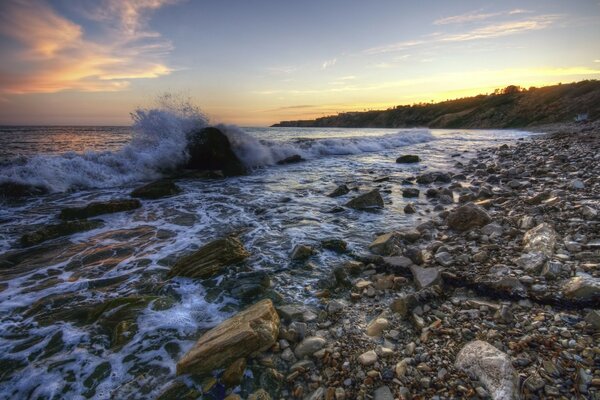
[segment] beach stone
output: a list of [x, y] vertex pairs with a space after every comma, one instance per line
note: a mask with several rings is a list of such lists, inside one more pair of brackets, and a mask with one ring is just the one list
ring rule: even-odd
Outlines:
[[384, 318], [377, 318], [372, 321], [371, 321], [367, 327], [367, 331], [366, 331], [368, 336], [376, 337], [381, 336], [382, 332], [387, 329], [388, 329], [390, 324], [388, 320]]
[[437, 171], [426, 173], [421, 175], [416, 178], [416, 182], [420, 184], [430, 184], [434, 182], [447, 183], [451, 183], [451, 178], [448, 173]]
[[424, 263], [425, 259], [423, 252], [419, 247], [414, 246], [410, 246], [405, 248], [403, 252], [405, 257], [407, 257], [414, 263], [418, 265], [420, 265]]
[[472, 203], [468, 203], [455, 209], [448, 214], [447, 220], [448, 226], [452, 229], [460, 231], [466, 231], [477, 227], [481, 227], [491, 222], [491, 219], [487, 212], [482, 208]]
[[206, 374], [214, 370], [230, 364], [237, 360], [265, 350], [275, 344], [279, 331], [280, 320], [271, 300], [263, 300], [240, 312], [202, 335], [192, 347], [177, 363], [177, 375], [189, 373], [200, 375]]
[[304, 321], [304, 316], [307, 311], [306, 307], [302, 305], [287, 304], [285, 305], [277, 306], [276, 308], [278, 313], [280, 317], [287, 321]]
[[63, 208], [60, 213], [60, 218], [64, 220], [82, 219], [94, 217], [100, 215], [134, 210], [141, 207], [140, 201], [136, 199], [117, 199], [119, 200], [114, 200], [98, 202], [93, 202], [83, 207]]
[[562, 285], [562, 291], [565, 297], [570, 299], [584, 301], [596, 301], [600, 300], [600, 279], [586, 274], [581, 274], [581, 275], [570, 278]]
[[370, 350], [360, 355], [358, 358], [359, 363], [364, 366], [369, 366], [374, 365], [378, 358], [376, 353], [372, 350]]
[[173, 182], [169, 180], [161, 180], [152, 182], [145, 185], [137, 188], [132, 191], [130, 195], [135, 198], [152, 199], [156, 199], [175, 195], [180, 193], [181, 189]]
[[429, 287], [435, 285], [440, 284], [441, 280], [441, 272], [439, 268], [435, 267], [424, 268], [416, 265], [411, 265], [410, 269], [413, 275], [413, 277], [418, 288], [421, 289]]
[[465, 371], [477, 377], [490, 393], [493, 400], [510, 400], [518, 398], [518, 378], [512, 364], [509, 356], [488, 343], [480, 340], [476, 340], [468, 343], [461, 349], [457, 356], [455, 364], [457, 368]]
[[276, 162], [278, 163], [276, 164], [281, 165], [297, 163], [305, 161], [301, 156], [296, 154], [285, 158]]
[[402, 195], [403, 197], [408, 198], [418, 197], [420, 193], [419, 189], [413, 188], [406, 188], [402, 190]]
[[518, 266], [526, 272], [539, 273], [545, 264], [547, 260], [547, 256], [540, 252], [534, 252], [521, 255], [516, 261], [517, 266]]
[[323, 337], [311, 336], [313, 337], [308, 337], [303, 340], [296, 347], [294, 351], [295, 354], [298, 359], [301, 359], [306, 356], [311, 355], [320, 350], [326, 345], [326, 341]]
[[242, 380], [246, 366], [246, 358], [240, 358], [236, 360], [226, 368], [221, 377], [221, 381], [228, 387], [234, 387], [240, 384]]
[[434, 259], [441, 265], [445, 267], [448, 267], [454, 264], [454, 260], [451, 254], [447, 252], [442, 251], [435, 254]]
[[250, 256], [240, 241], [236, 238], [231, 236], [213, 241], [203, 246], [194, 252], [181, 258], [175, 262], [167, 276], [170, 278], [177, 276], [181, 276], [191, 278], [207, 278], [218, 274], [224, 267], [241, 262]]
[[347, 244], [344, 240], [340, 239], [326, 239], [321, 242], [322, 247], [326, 249], [334, 251], [339, 253], [343, 253], [347, 251]]
[[388, 266], [392, 267], [392, 269], [404, 272], [404, 271], [408, 271], [409, 268], [413, 263], [411, 259], [407, 257], [403, 256], [395, 256], [391, 257], [383, 257], [383, 262]]
[[369, 246], [369, 250], [373, 253], [378, 255], [387, 256], [397, 252], [399, 243], [401, 239], [401, 235], [396, 232], [391, 232], [378, 236]]
[[557, 235], [552, 226], [547, 223], [542, 223], [526, 232], [523, 239], [523, 244], [524, 252], [538, 252], [543, 254], [548, 257], [552, 257], [556, 243]]
[[293, 250], [291, 255], [291, 259], [295, 261], [302, 260], [304, 260], [308, 258], [314, 254], [314, 251], [312, 247], [305, 245], [299, 244], [301, 245], [296, 245]]
[[259, 389], [249, 395], [247, 400], [272, 400], [272, 398], [269, 394], [268, 392], [263, 389]]
[[358, 196], [346, 203], [346, 206], [354, 209], [361, 210], [366, 210], [382, 208], [384, 207], [384, 203], [378, 188], [371, 191]]
[[600, 330], [600, 310], [592, 310], [587, 314], [585, 319], [588, 323], [592, 325], [592, 327], [596, 330]]
[[347, 185], [343, 184], [341, 185], [340, 185], [332, 192], [327, 196], [330, 197], [338, 197], [346, 194], [350, 192], [350, 190]]
[[412, 214], [416, 213], [416, 209], [414, 204], [412, 203], [408, 203], [404, 208], [404, 212], [407, 214]]
[[67, 221], [52, 225], [48, 225], [29, 233], [24, 234], [21, 238], [20, 242], [22, 246], [27, 247], [39, 244], [43, 242], [65, 236], [71, 235], [75, 233], [87, 231], [102, 227], [104, 223], [98, 220], [76, 220], [74, 221]]
[[233, 151], [228, 137], [219, 129], [215, 127], [206, 127], [188, 134], [187, 152], [189, 155], [188, 161], [183, 165], [183, 168], [197, 170], [221, 170], [224, 176], [235, 176], [247, 174], [247, 169]]
[[373, 399], [376, 400], [394, 400], [394, 396], [388, 386], [381, 386], [374, 391], [373, 395]]
[[402, 155], [396, 159], [396, 163], [404, 163], [402, 164], [409, 163], [416, 163], [420, 162], [420, 160], [419, 156], [415, 155]]

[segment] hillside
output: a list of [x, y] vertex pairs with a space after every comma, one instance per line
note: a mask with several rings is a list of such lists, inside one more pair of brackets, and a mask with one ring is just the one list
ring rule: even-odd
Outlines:
[[579, 115], [585, 114], [589, 120], [600, 120], [600, 80], [587, 80], [581, 82], [525, 89], [514, 86], [509, 86], [494, 93], [452, 100], [431, 104], [402, 105], [385, 110], [341, 113], [337, 115], [318, 118], [313, 120], [283, 121], [272, 126], [277, 127], [362, 127], [385, 128], [422, 127], [441, 128], [510, 128], [534, 126], [554, 123], [571, 122]]

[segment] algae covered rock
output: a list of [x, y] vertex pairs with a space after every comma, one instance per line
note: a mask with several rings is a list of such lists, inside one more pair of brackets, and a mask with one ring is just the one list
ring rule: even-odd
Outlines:
[[203, 246], [195, 252], [181, 258], [174, 264], [169, 272], [168, 277], [172, 277], [179, 276], [193, 278], [208, 278], [220, 272], [222, 268], [245, 260], [250, 254], [236, 237], [228, 237], [215, 240]]
[[191, 373], [201, 375], [231, 364], [237, 360], [265, 350], [272, 346], [277, 340], [279, 332], [280, 320], [271, 300], [262, 300], [244, 310], [202, 335], [191, 349], [177, 362], [177, 375]]
[[65, 208], [61, 210], [60, 218], [64, 220], [83, 219], [105, 214], [114, 213], [133, 210], [141, 207], [140, 201], [136, 199], [118, 199], [109, 201], [95, 202], [91, 203], [83, 207]]
[[61, 222], [60, 224], [48, 225], [29, 233], [23, 235], [20, 241], [23, 246], [27, 247], [39, 244], [45, 241], [77, 233], [99, 228], [104, 225], [102, 221], [96, 220], [78, 220], [74, 221]]

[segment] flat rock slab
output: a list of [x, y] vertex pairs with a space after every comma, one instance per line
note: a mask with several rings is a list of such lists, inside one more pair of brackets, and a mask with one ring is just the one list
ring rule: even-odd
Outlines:
[[242, 261], [250, 255], [239, 240], [234, 237], [226, 237], [228, 238], [218, 239], [209, 243], [192, 253], [179, 259], [173, 266], [169, 272], [168, 277], [182, 276], [192, 278], [208, 278], [218, 273], [223, 267], [237, 263]]
[[492, 399], [497, 400], [510, 400], [518, 398], [518, 378], [511, 362], [510, 357], [485, 341], [477, 341], [468, 342], [460, 351], [457, 357], [455, 364], [457, 368], [465, 371], [475, 376], [481, 381], [491, 394]]
[[236, 360], [266, 350], [276, 342], [279, 332], [280, 320], [271, 300], [266, 299], [259, 302], [242, 311], [204, 334], [188, 352], [177, 362], [177, 375], [190, 373], [202, 375], [231, 364]]
[[122, 199], [118, 200], [113, 200], [102, 202], [94, 202], [82, 207], [66, 208], [61, 210], [60, 218], [64, 220], [83, 219], [105, 214], [127, 211], [133, 210], [141, 207], [140, 201], [136, 199]]

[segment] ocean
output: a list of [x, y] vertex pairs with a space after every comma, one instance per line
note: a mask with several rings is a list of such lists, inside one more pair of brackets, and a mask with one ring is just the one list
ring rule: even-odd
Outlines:
[[[239, 158], [251, 169], [250, 175], [219, 180], [180, 179], [176, 183], [184, 190], [174, 197], [144, 201], [140, 210], [99, 216], [105, 226], [36, 247], [24, 253], [19, 248], [19, 238], [28, 231], [55, 222], [62, 207], [84, 205], [93, 201], [127, 198], [132, 189], [159, 177], [185, 159], [185, 131], [207, 123], [203, 116], [148, 109], [137, 114], [131, 127], [0, 127], [0, 183], [17, 182], [44, 187], [49, 193], [19, 201], [3, 199], [0, 208], [0, 398], [63, 399], [153, 398], [174, 380], [176, 360], [189, 349], [201, 333], [236, 312], [245, 302], [235, 284], [259, 270], [272, 283], [265, 295], [282, 298], [286, 303], [317, 303], [318, 280], [328, 277], [334, 267], [353, 258], [323, 249], [312, 257], [309, 269], [290, 262], [290, 253], [297, 243], [318, 247], [322, 239], [343, 239], [354, 254], [367, 254], [368, 245], [378, 233], [410, 228], [434, 215], [433, 205], [421, 190], [419, 198], [402, 198], [405, 180], [427, 171], [455, 171], [455, 163], [468, 163], [480, 148], [496, 146], [530, 136], [528, 132], [512, 130], [362, 129], [320, 128], [245, 128], [222, 126]], [[182, 278], [166, 279], [165, 273], [176, 258], [212, 240], [235, 232], [251, 254], [243, 269], [230, 269], [219, 277], [203, 281]], [[383, 195], [385, 207], [378, 212], [363, 212], [342, 207], [349, 199], [377, 187]], [[125, 298], [125, 324], [95, 319], [99, 305]], [[416, 164], [396, 164], [397, 156], [416, 153], [423, 161]], [[354, 190], [336, 199], [326, 196], [342, 183]], [[275, 162], [296, 153], [306, 160], [297, 164], [279, 165]], [[406, 215], [403, 210], [408, 202], [414, 203], [418, 213]], [[115, 331], [130, 332], [126, 340], [115, 340]]]

